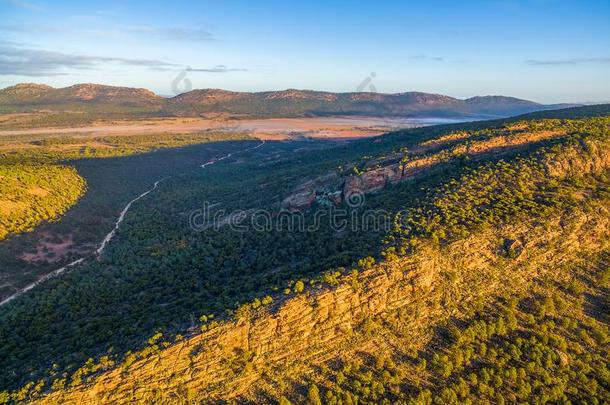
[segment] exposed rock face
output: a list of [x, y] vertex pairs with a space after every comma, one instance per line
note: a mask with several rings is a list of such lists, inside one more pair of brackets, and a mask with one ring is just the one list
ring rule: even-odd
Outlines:
[[[171, 375], [190, 375], [188, 384], [197, 390], [207, 390], [222, 386], [225, 393], [238, 394], [237, 386], [245, 387], [257, 377], [256, 373], [243, 372], [243, 369], [257, 369], [269, 362], [275, 362], [294, 357], [296, 353], [317, 345], [325, 345], [346, 338], [362, 320], [409, 304], [413, 299], [415, 293], [424, 293], [430, 289], [435, 278], [434, 262], [427, 261], [406, 269], [400, 266], [387, 266], [362, 273], [358, 278], [358, 286], [347, 283], [311, 294], [302, 294], [285, 302], [276, 304], [276, 308], [268, 312], [262, 312], [253, 317], [226, 323], [209, 332], [194, 336], [164, 350], [157, 361], [151, 358], [146, 362], [138, 362], [129, 367], [130, 371], [146, 373], [137, 379], [146, 387], [145, 381], [171, 379]], [[127, 403], [133, 396], [132, 389], [122, 383], [129, 381], [120, 376], [127, 370], [119, 368], [111, 371], [95, 381], [95, 388], [79, 399], [85, 403]], [[73, 403], [69, 398], [57, 398], [61, 403]], [[210, 396], [210, 402], [214, 402], [215, 396]]]
[[[366, 171], [359, 175], [350, 175], [341, 179], [334, 173], [301, 184], [291, 195], [286, 198], [283, 206], [296, 210], [301, 210], [310, 207], [321, 187], [329, 188], [336, 191], [325, 191], [325, 196], [332, 204], [339, 204], [353, 194], [365, 194], [382, 190], [386, 185], [409, 179], [436, 164], [460, 156], [468, 156], [476, 160], [482, 159], [491, 154], [499, 156], [523, 145], [542, 140], [557, 138], [565, 135], [565, 131], [540, 131], [536, 132], [527, 132], [511, 136], [498, 136], [472, 143], [467, 146], [460, 145], [432, 154], [414, 155], [415, 150], [410, 152], [410, 160], [402, 164], [380, 161], [374, 162], [385, 166]], [[545, 158], [544, 163], [549, 176], [556, 177], [576, 176], [585, 173], [598, 172], [610, 167], [610, 150], [606, 145], [596, 141], [589, 140], [568, 148], [559, 155], [551, 153]], [[416, 153], [422, 153], [446, 142], [467, 137], [468, 133], [456, 133], [435, 142], [424, 143], [420, 148], [416, 149]], [[403, 154], [395, 154], [391, 159], [398, 160]]]
[[[317, 191], [324, 188], [332, 188], [336, 187], [336, 183], [340, 181], [339, 176], [334, 171], [327, 174], [308, 181], [301, 184], [290, 194], [284, 198], [281, 204], [281, 208], [285, 210], [294, 211], [302, 210], [310, 207], [316, 199]], [[336, 194], [333, 198], [337, 199]]]
[[316, 194], [314, 189], [304, 189], [296, 192], [290, 195], [283, 200], [281, 205], [282, 209], [290, 211], [297, 211], [305, 209], [311, 206], [311, 205], [315, 200]]
[[394, 183], [400, 181], [402, 177], [401, 168], [399, 165], [391, 165], [377, 169], [368, 171], [359, 176], [351, 175], [342, 179], [337, 174], [333, 172], [329, 174], [304, 183], [300, 185], [287, 197], [282, 201], [282, 208], [290, 210], [301, 210], [309, 208], [316, 200], [324, 200], [331, 204], [339, 205], [346, 198], [355, 193], [364, 194], [381, 190], [389, 183]]
[[363, 194], [378, 191], [384, 188], [389, 183], [399, 182], [401, 178], [401, 172], [398, 165], [391, 165], [366, 172], [359, 176], [351, 176], [346, 179], [343, 189], [343, 195], [348, 198], [351, 194], [358, 193]]
[[577, 147], [572, 147], [560, 156], [549, 156], [544, 163], [547, 171], [550, 176], [563, 178], [564, 177], [575, 176], [585, 173], [599, 172], [599, 171], [610, 167], [610, 149], [607, 145], [596, 142], [588, 141], [584, 141]]
[[341, 179], [334, 173], [302, 184], [282, 202], [282, 209], [301, 210], [309, 208], [316, 199], [316, 194], [323, 194], [323, 198], [330, 203], [337, 205], [354, 194], [366, 194], [382, 190], [389, 184], [396, 183], [410, 178], [429, 167], [434, 163], [433, 159], [424, 158], [410, 162], [404, 166], [400, 164], [393, 164], [367, 171], [360, 175], [351, 175]]

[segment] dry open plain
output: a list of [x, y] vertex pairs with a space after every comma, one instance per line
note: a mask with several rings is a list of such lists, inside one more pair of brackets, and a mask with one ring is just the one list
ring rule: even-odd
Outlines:
[[278, 140], [299, 137], [306, 137], [322, 139], [341, 139], [374, 136], [396, 129], [455, 122], [455, 120], [429, 118], [421, 119], [354, 116], [350, 117], [314, 117], [292, 118], [248, 119], [167, 118], [136, 120], [123, 120], [98, 122], [91, 125], [59, 128], [55, 127], [27, 129], [5, 130], [0, 130], [0, 136], [12, 135], [61, 134], [76, 136], [126, 135], [161, 133], [183, 133], [216, 132], [248, 133], [260, 139], [273, 139]]

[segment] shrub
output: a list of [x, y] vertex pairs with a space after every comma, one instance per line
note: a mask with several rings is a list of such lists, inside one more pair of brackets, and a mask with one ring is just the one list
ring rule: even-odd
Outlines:
[[322, 402], [320, 397], [320, 393], [318, 388], [317, 385], [313, 384], [309, 387], [307, 398], [309, 404], [314, 405], [322, 405]]

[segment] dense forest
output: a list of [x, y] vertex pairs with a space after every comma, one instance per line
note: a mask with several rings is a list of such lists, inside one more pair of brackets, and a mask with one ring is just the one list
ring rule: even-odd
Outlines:
[[[335, 284], [338, 279], [353, 277], [378, 263], [412, 255], [430, 244], [437, 247], [484, 232], [486, 228], [548, 217], [590, 204], [606, 204], [608, 197], [607, 151], [610, 123], [607, 109], [573, 110], [574, 119], [536, 117], [423, 128], [396, 132], [375, 139], [324, 145], [314, 142], [268, 142], [260, 148], [243, 150], [243, 142], [223, 142], [116, 159], [115, 163], [155, 156], [147, 168], [172, 163], [171, 175], [153, 195], [134, 206], [100, 260], [89, 260], [75, 271], [48, 282], [0, 309], [0, 346], [1, 388], [15, 391], [3, 398], [22, 399], [67, 384], [78, 386], [90, 376], [120, 363], [143, 357], [198, 329], [207, 330], [209, 323], [232, 318], [307, 291], [311, 286]], [[584, 285], [599, 280], [601, 290], [586, 286], [588, 293], [607, 301], [607, 273], [601, 265], [601, 270], [569, 269], [572, 279], [581, 270], [583, 279], [564, 291], [545, 279], [539, 296], [500, 296], [455, 324], [429, 325], [449, 337], [409, 358], [391, 355], [366, 362], [357, 358], [338, 367], [327, 365], [321, 381], [314, 379], [304, 394], [285, 392], [269, 401], [308, 400], [313, 403], [462, 403], [477, 399], [494, 402], [605, 401], [608, 397], [608, 320], [586, 310], [582, 301]], [[252, 228], [193, 229], [189, 222], [190, 214], [208, 202], [215, 212], [240, 210], [246, 214], [262, 208], [271, 213], [271, 227], [263, 232]], [[314, 201], [300, 212], [306, 231], [296, 232], [280, 227], [282, 202], [309, 180], [329, 175], [334, 180], [317, 187]], [[365, 192], [364, 204], [353, 206], [346, 200], [330, 204], [325, 196], [354, 182], [359, 182], [395, 167], [403, 172], [399, 180], [385, 182], [383, 188]], [[349, 218], [362, 218], [363, 213], [382, 210], [390, 220], [374, 231], [361, 226], [341, 230], [333, 229], [328, 211], [342, 207]], [[243, 151], [203, 170], [198, 166], [223, 151]], [[509, 241], [501, 248], [508, 259], [519, 256], [522, 241]], [[81, 174], [88, 165], [99, 170], [99, 158], [73, 162]], [[196, 166], [173, 161], [203, 157]], [[400, 314], [385, 319], [400, 329]], [[91, 188], [95, 174], [86, 178]]]
[[3, 136], [0, 143], [2, 205], [0, 225], [5, 232], [0, 247], [0, 260], [2, 264], [0, 295], [3, 298], [45, 274], [92, 251], [113, 226], [118, 214], [127, 202], [147, 189], [157, 180], [176, 173], [198, 167], [205, 161], [243, 147], [241, 142], [249, 139], [247, 135], [235, 135], [207, 133], [180, 135], [141, 135], [99, 138], [86, 136], [67, 138], [45, 135]]

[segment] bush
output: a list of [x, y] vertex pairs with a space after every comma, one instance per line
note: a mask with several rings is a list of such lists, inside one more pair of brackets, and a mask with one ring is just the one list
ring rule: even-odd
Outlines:
[[308, 392], [307, 399], [309, 404], [312, 405], [322, 405], [322, 402], [320, 397], [320, 393], [318, 388], [317, 385], [313, 384], [309, 387]]

